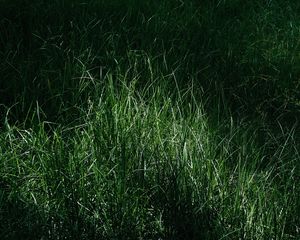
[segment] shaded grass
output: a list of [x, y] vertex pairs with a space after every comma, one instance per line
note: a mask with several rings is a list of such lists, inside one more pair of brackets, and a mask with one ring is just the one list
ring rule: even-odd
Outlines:
[[[204, 1], [200, 4], [195, 1], [180, 2], [172, 1], [142, 3], [123, 1], [89, 1], [85, 3], [78, 1], [54, 1], [51, 5], [43, 1], [31, 2], [26, 9], [16, 1], [3, 5], [1, 29], [3, 33], [1, 43], [2, 48], [1, 55], [4, 60], [1, 70], [6, 80], [2, 81], [2, 87], [10, 98], [2, 101], [8, 105], [15, 102], [16, 97], [24, 96], [27, 107], [31, 101], [28, 96], [34, 96], [47, 102], [48, 113], [57, 112], [56, 106], [62, 106], [62, 101], [74, 106], [73, 97], [65, 93], [77, 88], [77, 82], [72, 79], [73, 66], [80, 55], [89, 69], [102, 67], [103, 71], [119, 67], [128, 68], [127, 54], [128, 50], [138, 50], [156, 58], [160, 67], [167, 58], [169, 68], [161, 70], [164, 75], [176, 70], [179, 85], [185, 85], [188, 80], [187, 76], [193, 76], [209, 95], [211, 100], [217, 95], [222, 94], [226, 105], [222, 110], [243, 115], [251, 115], [281, 119], [286, 117], [285, 125], [296, 121], [295, 117], [299, 112], [299, 94], [298, 67], [299, 58], [297, 55], [299, 30], [297, 26], [298, 19], [297, 14], [298, 4], [291, 1], [287, 4], [279, 0], [270, 2], [259, 3], [248, 1]], [[11, 88], [10, 82], [15, 82], [16, 88]], [[211, 108], [215, 109], [217, 104], [213, 102]], [[49, 94], [49, 82], [52, 90]], [[61, 95], [67, 96], [63, 101]], [[53, 108], [48, 107], [52, 102]]]

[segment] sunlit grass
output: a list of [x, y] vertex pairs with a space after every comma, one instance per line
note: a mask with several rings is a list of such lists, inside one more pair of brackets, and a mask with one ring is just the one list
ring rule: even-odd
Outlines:
[[[207, 118], [200, 103], [193, 100], [193, 93], [190, 88], [182, 93], [176, 91], [172, 100], [159, 83], [145, 87], [143, 91], [137, 91], [135, 82], [108, 74], [102, 80], [88, 79], [97, 88], [101, 89], [100, 94], [88, 102], [86, 109], [82, 109], [81, 124], [70, 127], [56, 126], [46, 122], [41, 122], [33, 129], [24, 129], [9, 125], [8, 121], [1, 135], [1, 182], [2, 210], [3, 221], [8, 221], [0, 231], [5, 238], [16, 237], [20, 234], [43, 236], [48, 238], [75, 237], [91, 239], [96, 237], [114, 239], [160, 238], [231, 239], [235, 238], [254, 239], [265, 239], [270, 238], [287, 239], [291, 237], [286, 232], [287, 219], [293, 214], [295, 196], [291, 189], [296, 189], [295, 174], [292, 164], [300, 158], [293, 146], [293, 133], [281, 136], [286, 141], [278, 145], [278, 150], [267, 155], [266, 149], [269, 145], [258, 146], [255, 142], [256, 134], [241, 125], [231, 122], [229, 133], [220, 138], [216, 132], [209, 127]], [[189, 105], [183, 105], [184, 98], [191, 98]], [[34, 230], [38, 227], [45, 230], [41, 231]]]

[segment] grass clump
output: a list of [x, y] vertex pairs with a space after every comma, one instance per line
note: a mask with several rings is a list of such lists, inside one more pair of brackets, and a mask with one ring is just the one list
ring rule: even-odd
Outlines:
[[[6, 130], [1, 133], [1, 178], [2, 218], [4, 222], [1, 232], [4, 238], [14, 238], [19, 236], [55, 238], [104, 239], [169, 239], [173, 238], [184, 239], [231, 239], [235, 238], [252, 239], [266, 239], [270, 238], [289, 239], [295, 231], [296, 220], [293, 216], [295, 209], [296, 171], [292, 169], [293, 163], [299, 159], [299, 155], [289, 142], [293, 140], [292, 133], [281, 137], [286, 140], [284, 145], [279, 144], [277, 152], [267, 154], [268, 143], [263, 147], [257, 146], [254, 132], [233, 123], [229, 126], [230, 132], [221, 138], [208, 124], [208, 117], [203, 111], [201, 104], [193, 99], [194, 95], [192, 89], [170, 95], [159, 83], [144, 87], [143, 91], [137, 89], [137, 82], [133, 81], [127, 83], [122, 75], [107, 74], [102, 81], [90, 79], [102, 93], [88, 103], [81, 120], [82, 124], [69, 127], [59, 126], [51, 126], [51, 123], [41, 122], [33, 129], [24, 129], [6, 124]], [[190, 105], [182, 105], [188, 97]]]

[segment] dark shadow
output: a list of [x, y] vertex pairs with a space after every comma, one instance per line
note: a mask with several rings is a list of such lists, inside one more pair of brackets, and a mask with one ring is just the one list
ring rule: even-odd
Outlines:
[[37, 207], [31, 204], [21, 201], [16, 194], [9, 193], [9, 187], [4, 181], [0, 180], [0, 238], [4, 240], [9, 239], [13, 240], [16, 239], [40, 239], [44, 235], [46, 231], [46, 227], [43, 215], [39, 211]]

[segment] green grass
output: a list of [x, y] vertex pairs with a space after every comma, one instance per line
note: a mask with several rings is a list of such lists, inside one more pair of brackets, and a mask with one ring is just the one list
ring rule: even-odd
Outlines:
[[0, 1], [0, 97], [0, 239], [296, 239], [300, 238], [299, 137], [299, 63], [299, 4], [293, 1], [201, 1], [148, 1], [51, 1]]

